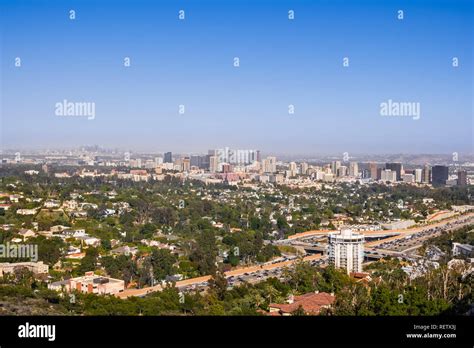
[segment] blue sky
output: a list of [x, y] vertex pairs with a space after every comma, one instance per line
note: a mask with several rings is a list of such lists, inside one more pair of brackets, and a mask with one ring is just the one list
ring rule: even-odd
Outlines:
[[[429, 1], [377, 1], [229, 0], [105, 1], [3, 0], [1, 6], [2, 148], [69, 147], [92, 144], [136, 150], [197, 152], [216, 147], [257, 148], [265, 152], [309, 154], [350, 152], [357, 153], [473, 153], [473, 76], [472, 71], [473, 13], [472, 1], [463, 0]], [[420, 103], [421, 113], [419, 121], [408, 117], [381, 117], [379, 104], [388, 100]], [[95, 102], [96, 114], [93, 120], [82, 117], [59, 117], [55, 115], [55, 104], [64, 100], [75, 102]], [[123, 57], [131, 57], [131, 67], [123, 67]], [[350, 57], [350, 66], [343, 68], [342, 57]], [[240, 68], [233, 67], [233, 57], [240, 57]], [[452, 57], [459, 57], [459, 67], [452, 68]], [[288, 10], [295, 10], [295, 20], [288, 20]], [[288, 104], [295, 105], [295, 114], [288, 115]], [[76, 10], [76, 20], [69, 20], [70, 9]], [[397, 20], [398, 9], [404, 10], [404, 20]], [[185, 21], [178, 20], [178, 12], [185, 10]], [[21, 57], [22, 67], [15, 67], [15, 57]], [[181, 104], [185, 105], [185, 113], [180, 115], [177, 108]]]

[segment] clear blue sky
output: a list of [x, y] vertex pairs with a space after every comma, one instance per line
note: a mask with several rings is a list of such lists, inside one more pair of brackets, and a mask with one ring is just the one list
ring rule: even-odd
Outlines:
[[[198, 152], [215, 147], [258, 148], [266, 152], [295, 153], [299, 154], [352, 152], [381, 153], [473, 153], [473, 4], [469, 0], [409, 1], [226, 0], [108, 1], [1, 0], [2, 148], [65, 147], [93, 144], [136, 150], [163, 150]], [[380, 103], [388, 100], [420, 102], [422, 116], [416, 121], [408, 117], [380, 117]], [[65, 99], [76, 102], [87, 101], [96, 103], [96, 115], [94, 121], [82, 117], [59, 117], [55, 115], [55, 104]], [[123, 58], [131, 57], [131, 68], [123, 67]], [[233, 59], [236, 55], [241, 61], [240, 68], [233, 68]], [[178, 104], [185, 104], [185, 115], [178, 115]], [[288, 104], [295, 104], [295, 115], [288, 115]], [[289, 21], [287, 16], [290, 9], [295, 10], [295, 20]], [[341, 59], [350, 57], [350, 66], [344, 69]], [[185, 10], [186, 20], [178, 20], [179, 9]], [[21, 57], [22, 68], [14, 67], [15, 57]], [[73, 22], [68, 18], [70, 8], [77, 12]], [[404, 10], [404, 21], [397, 20], [398, 9]], [[452, 68], [452, 57], [458, 57], [460, 66]]]

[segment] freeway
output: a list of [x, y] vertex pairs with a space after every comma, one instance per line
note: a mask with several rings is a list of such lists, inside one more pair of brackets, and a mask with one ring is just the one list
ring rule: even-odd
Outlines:
[[[439, 222], [427, 224], [422, 226], [418, 226], [406, 229], [387, 230], [367, 231], [360, 232], [366, 236], [372, 236], [374, 237], [380, 235], [394, 235], [404, 234], [404, 235], [416, 233], [433, 227], [440, 227], [463, 218], [470, 218], [474, 217], [474, 213], [470, 213], [463, 215], [459, 215], [439, 221]], [[303, 238], [314, 236], [324, 236], [330, 233], [334, 233], [338, 230], [312, 230], [310, 231], [302, 232], [288, 237], [288, 240]]]

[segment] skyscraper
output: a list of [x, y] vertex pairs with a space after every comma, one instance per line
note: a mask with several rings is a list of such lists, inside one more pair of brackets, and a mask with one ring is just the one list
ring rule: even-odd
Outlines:
[[348, 171], [346, 166], [340, 166], [337, 170], [337, 175], [338, 177], [342, 177], [347, 176]]
[[386, 163], [386, 164], [385, 168], [390, 170], [396, 172], [396, 180], [399, 181], [401, 180], [402, 166], [402, 164], [400, 163]]
[[305, 175], [308, 174], [308, 164], [306, 162], [302, 162], [304, 163], [301, 163], [301, 174]]
[[216, 173], [218, 170], [219, 161], [217, 156], [210, 156], [209, 159], [209, 171], [212, 173]]
[[428, 184], [429, 184], [431, 180], [430, 179], [430, 169], [429, 165], [425, 164], [425, 165], [422, 172], [422, 182]]
[[345, 269], [347, 273], [354, 272], [362, 272], [362, 264], [364, 256], [364, 242], [365, 240], [364, 235], [354, 232], [349, 229], [345, 229], [338, 233], [330, 233], [328, 236], [329, 250], [328, 248], [329, 256], [329, 263], [335, 267]]
[[415, 176], [415, 182], [419, 183], [422, 182], [422, 178], [423, 170], [420, 168], [418, 168], [414, 170]]
[[370, 164], [369, 162], [370, 178], [373, 178], [371, 179], [376, 180], [378, 179], [377, 172], [377, 164], [372, 162]]
[[190, 158], [190, 165], [195, 167], [199, 167], [201, 166], [201, 162], [202, 156], [194, 155], [193, 154]]
[[164, 155], [164, 163], [171, 163], [173, 162], [172, 157], [172, 152], [166, 152]]
[[446, 185], [446, 182], [448, 178], [448, 174], [449, 170], [447, 166], [440, 165], [436, 165], [432, 167], [432, 185], [435, 186], [441, 186]]
[[290, 162], [289, 166], [290, 176], [295, 176], [297, 173], [297, 166], [295, 162]]
[[389, 169], [386, 169], [381, 171], [381, 180], [384, 182], [396, 182], [397, 180], [397, 174], [396, 172]]
[[458, 172], [457, 185], [460, 186], [467, 186], [467, 171], [465, 170], [459, 170]]
[[353, 177], [359, 176], [358, 175], [359, 173], [358, 164], [357, 162], [350, 162], [349, 171], [349, 175]]
[[341, 165], [341, 161], [332, 161], [331, 166], [331, 168], [332, 174], [337, 175], [338, 170]]

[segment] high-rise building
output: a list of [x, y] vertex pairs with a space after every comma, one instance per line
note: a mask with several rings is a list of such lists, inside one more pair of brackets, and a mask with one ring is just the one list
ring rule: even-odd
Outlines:
[[385, 169], [388, 169], [392, 171], [396, 172], [396, 181], [400, 181], [401, 180], [402, 168], [402, 164], [400, 163], [386, 163]]
[[422, 178], [423, 170], [420, 168], [418, 168], [414, 170], [415, 176], [415, 182], [420, 183], [422, 182]]
[[353, 177], [359, 176], [358, 175], [359, 173], [358, 164], [357, 162], [350, 162], [349, 171], [349, 175]]
[[301, 164], [301, 174], [305, 175], [308, 174], [308, 163], [304, 162], [302, 163]]
[[381, 171], [381, 180], [384, 182], [396, 182], [397, 180], [397, 174], [396, 172], [389, 169], [386, 169]]
[[297, 173], [297, 164], [294, 162], [290, 162], [289, 167], [290, 175], [288, 175], [292, 177], [295, 176]]
[[458, 172], [457, 185], [460, 186], [467, 186], [467, 171], [465, 170], [459, 170]]
[[172, 152], [166, 152], [164, 155], [164, 163], [173, 163], [172, 156]]
[[216, 173], [218, 171], [219, 161], [217, 156], [210, 156], [209, 159], [209, 171], [212, 173]]
[[422, 174], [422, 182], [428, 184], [432, 181], [430, 179], [431, 175], [431, 171], [429, 165], [426, 164], [423, 169]]
[[268, 173], [275, 173], [276, 171], [276, 157], [268, 157], [262, 161], [262, 166], [263, 172]]
[[201, 160], [202, 156], [195, 155], [191, 155], [193, 156], [190, 156], [190, 165], [193, 167], [200, 167], [201, 164]]
[[447, 166], [440, 165], [436, 165], [432, 167], [432, 185], [435, 186], [442, 186], [446, 185], [446, 181], [448, 180], [448, 176], [449, 170]]
[[189, 172], [190, 170], [191, 165], [190, 164], [190, 158], [188, 157], [186, 157], [182, 159], [182, 171], [185, 172]]
[[364, 179], [368, 179], [371, 178], [371, 174], [369, 170], [369, 169], [364, 168], [366, 169], [362, 169], [361, 173], [361, 177]]
[[340, 166], [337, 170], [337, 175], [338, 177], [342, 177], [347, 176], [347, 173], [348, 171], [346, 166]]
[[302, 162], [304, 163], [301, 163], [301, 174], [304, 175], [308, 174], [308, 164], [306, 162]]
[[362, 264], [364, 256], [364, 242], [365, 240], [364, 235], [354, 232], [349, 229], [344, 229], [337, 233], [330, 233], [328, 236], [328, 243], [329, 263], [335, 267], [345, 269], [347, 273], [354, 272], [362, 272]]
[[370, 178], [374, 179], [372, 180], [377, 180], [379, 179], [377, 175], [377, 164], [372, 162], [370, 163], [369, 164]]
[[341, 161], [332, 161], [331, 166], [331, 168], [332, 174], [337, 175], [338, 170], [341, 165]]

